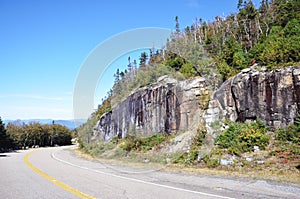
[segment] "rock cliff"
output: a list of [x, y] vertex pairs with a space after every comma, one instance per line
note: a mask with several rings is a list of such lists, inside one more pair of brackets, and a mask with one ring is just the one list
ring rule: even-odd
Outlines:
[[240, 121], [260, 119], [268, 125], [276, 128], [285, 127], [289, 124], [293, 124], [298, 115], [300, 108], [300, 67], [294, 68], [290, 67], [283, 69], [279, 69], [268, 72], [263, 69], [256, 69], [252, 68], [245, 69], [239, 74], [223, 83], [219, 89], [214, 93], [205, 117], [206, 118], [207, 128], [210, 128], [211, 124], [219, 119], [230, 118], [231, 121]]
[[112, 111], [103, 115], [97, 123], [94, 130], [94, 138], [97, 139], [101, 138], [107, 141], [114, 137], [124, 138], [128, 134], [146, 136], [155, 133], [163, 133], [172, 134], [182, 131], [195, 131], [204, 117], [208, 133], [214, 133], [213, 123], [228, 117], [232, 121], [242, 121], [260, 119], [268, 125], [275, 128], [284, 127], [295, 122], [300, 111], [300, 67], [294, 68], [290, 67], [269, 72], [256, 66], [259, 69], [251, 68], [245, 69], [234, 77], [226, 81], [211, 95], [211, 89], [204, 78], [198, 78], [179, 82], [174, 79], [164, 76], [159, 79], [157, 83], [144, 87], [133, 93], [123, 101], [112, 108]]
[[132, 94], [123, 101], [112, 108], [112, 111], [103, 115], [97, 123], [94, 130], [94, 138], [101, 138], [107, 141], [114, 137], [124, 138], [126, 134], [146, 136], [155, 133], [162, 133], [173, 134], [179, 131], [185, 131], [199, 123], [201, 112], [207, 104], [210, 96], [209, 90], [204, 78], [198, 78], [179, 82], [166, 76], [162, 76], [156, 83], [140, 89]]

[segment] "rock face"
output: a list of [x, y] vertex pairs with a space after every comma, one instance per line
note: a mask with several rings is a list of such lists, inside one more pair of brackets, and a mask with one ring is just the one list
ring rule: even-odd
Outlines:
[[204, 78], [198, 78], [179, 82], [166, 76], [162, 76], [156, 83], [140, 89], [132, 94], [122, 102], [113, 107], [111, 112], [104, 114], [97, 123], [94, 130], [94, 137], [98, 139], [101, 138], [107, 141], [114, 137], [124, 138], [128, 133], [132, 135], [139, 135], [146, 136], [155, 133], [165, 133], [169, 134], [176, 133], [181, 130], [187, 130], [195, 124], [199, 123], [200, 113], [198, 112], [206, 106], [202, 99], [209, 99], [208, 87], [206, 86]]
[[215, 92], [211, 101], [205, 117], [208, 128], [209, 128], [210, 124], [222, 117], [230, 118], [231, 121], [240, 121], [260, 119], [268, 125], [276, 128], [285, 127], [289, 124], [293, 124], [298, 115], [300, 108], [300, 67], [294, 68], [291, 67], [283, 69], [267, 72], [261, 71], [251, 68], [244, 70], [239, 74], [223, 83], [219, 89]]
[[268, 125], [275, 128], [284, 127], [290, 124], [294, 123], [300, 111], [300, 67], [294, 68], [290, 67], [288, 68], [267, 72], [263, 69], [257, 70], [253, 68], [246, 69], [231, 79], [227, 80], [214, 92], [209, 102], [210, 94], [210, 88], [203, 77], [179, 82], [166, 76], [161, 77], [156, 83], [140, 89], [132, 94], [122, 102], [113, 107], [111, 112], [104, 114], [97, 123], [94, 129], [94, 139], [102, 138], [106, 141], [114, 137], [124, 138], [128, 134], [140, 136], [146, 136], [155, 133], [163, 133], [172, 134], [182, 131], [195, 131], [204, 117], [208, 132], [214, 135], [215, 122], [228, 117], [231, 121], [242, 121], [260, 119]]

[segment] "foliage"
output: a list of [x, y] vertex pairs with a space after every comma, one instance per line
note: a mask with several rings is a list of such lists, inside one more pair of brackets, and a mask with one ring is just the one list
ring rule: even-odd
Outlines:
[[[217, 16], [212, 22], [203, 22], [202, 19], [196, 20], [192, 26], [185, 28], [185, 34], [181, 37], [186, 38], [191, 37], [203, 46], [206, 51], [215, 59], [218, 69], [224, 80], [228, 79], [243, 69], [254, 63], [255, 59], [260, 64], [275, 68], [281, 67], [285, 64], [293, 64], [298, 63], [300, 58], [299, 51], [299, 35], [298, 31], [300, 15], [300, 4], [298, 0], [285, 1], [285, 0], [261, 1], [261, 6], [256, 8], [251, 0], [238, 1], [239, 12], [236, 14], [232, 14], [226, 17], [221, 17]], [[180, 49], [181, 45], [177, 44], [176, 47]], [[278, 28], [283, 31], [278, 32]]]
[[156, 134], [146, 137], [138, 137], [131, 135], [127, 135], [125, 139], [121, 140], [123, 141], [123, 144], [121, 146], [122, 149], [128, 151], [139, 151], [146, 152], [153, 149], [154, 148], [158, 148], [162, 143], [167, 141], [169, 140], [169, 136], [168, 135], [160, 134]]
[[104, 100], [102, 104], [98, 106], [98, 108], [95, 114], [97, 119], [100, 119], [101, 116], [106, 113], [110, 111], [111, 111], [112, 108], [111, 103], [111, 97], [107, 98], [109, 99]]
[[219, 148], [228, 149], [229, 154], [234, 154], [239, 155], [244, 152], [248, 152], [253, 151], [254, 146], [259, 146], [262, 150], [266, 147], [269, 142], [270, 138], [266, 133], [268, 129], [266, 125], [261, 121], [257, 120], [259, 121], [248, 123], [237, 123], [239, 122], [230, 123], [227, 129], [221, 134], [216, 138], [216, 142]]
[[284, 129], [280, 129], [276, 130], [276, 132], [275, 139], [284, 143], [285, 142], [289, 142], [300, 145], [300, 115], [299, 118], [297, 120], [295, 125], [291, 125]]
[[184, 77], [179, 73], [169, 66], [162, 64], [155, 64], [153, 65], [147, 65], [146, 67], [142, 67], [138, 69], [138, 71], [135, 76], [131, 77], [131, 76], [132, 75], [128, 74], [116, 84], [114, 85], [113, 90], [113, 94], [111, 98], [111, 104], [114, 105], [121, 102], [123, 100], [127, 97], [133, 92], [139, 89], [140, 88], [156, 82], [158, 78], [164, 75], [167, 75], [173, 78], [180, 80], [184, 79]]
[[261, 63], [270, 67], [273, 67], [280, 64], [289, 63], [295, 63], [300, 61], [300, 48], [298, 44], [300, 43], [300, 19], [293, 19], [283, 28], [280, 26], [273, 26], [271, 30], [270, 34], [264, 41], [253, 48], [252, 52], [255, 56], [253, 57]]
[[7, 132], [9, 136], [13, 139], [15, 146], [19, 148], [24, 147], [40, 146], [41, 147], [48, 146], [63, 145], [67, 145], [71, 144], [71, 131], [66, 127], [58, 124], [54, 124], [48, 125], [47, 124], [43, 125], [37, 122], [32, 123], [28, 124], [21, 124], [17, 122], [15, 123], [8, 123], [7, 128]]
[[193, 65], [190, 63], [187, 63], [183, 64], [179, 71], [182, 73], [185, 78], [189, 78], [194, 77], [198, 75], [194, 68], [193, 69]]
[[190, 150], [188, 159], [191, 163], [196, 161], [198, 159], [198, 155], [202, 145], [204, 144], [202, 143], [204, 143], [207, 132], [202, 130], [198, 130], [197, 134], [196, 134], [192, 140], [191, 147], [190, 145]]
[[214, 158], [206, 156], [206, 158], [204, 158], [205, 163], [206, 163], [208, 168], [214, 168], [220, 165], [220, 162], [218, 158]]
[[6, 128], [5, 130], [5, 126], [0, 116], [0, 152], [2, 152], [6, 150], [8, 150], [8, 149], [13, 147], [13, 142], [12, 140], [7, 133]]
[[94, 126], [95, 126], [97, 121], [98, 121], [99, 116], [97, 116], [101, 114], [100, 110], [99, 112], [94, 112], [91, 116], [87, 121], [87, 122], [83, 124], [75, 129], [74, 130], [78, 136], [78, 139], [80, 143], [81, 143], [83, 147], [86, 147], [91, 141], [91, 140], [93, 133]]
[[275, 132], [275, 144], [274, 142], [275, 149], [273, 149], [270, 153], [270, 155], [275, 156], [285, 161], [289, 161], [289, 160], [293, 161], [299, 159], [300, 155], [300, 115], [294, 125], [291, 125], [286, 128], [282, 129], [277, 129]]

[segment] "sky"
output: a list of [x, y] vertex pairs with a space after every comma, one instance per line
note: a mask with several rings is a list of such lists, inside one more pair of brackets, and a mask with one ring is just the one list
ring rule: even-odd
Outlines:
[[[146, 1], [134, 0], [122, 1], [118, 0], [9, 0], [0, 0], [0, 77], [1, 88], [0, 93], [0, 117], [5, 120], [12, 119], [73, 119], [73, 102], [74, 86], [81, 68], [88, 57], [95, 48], [105, 41], [122, 32], [139, 28], [152, 27], [165, 28], [174, 30], [175, 24], [174, 17], [178, 15], [181, 28], [191, 25], [197, 17], [208, 21], [213, 20], [215, 16], [226, 16], [231, 13], [237, 12], [237, 0], [216, 0], [212, 1], [202, 0], [151, 0]], [[133, 52], [126, 55], [120, 55], [110, 66], [101, 66], [101, 59], [99, 59], [99, 66], [106, 67], [105, 71], [99, 79], [94, 98], [94, 109], [99, 104], [113, 83], [113, 74], [116, 69], [127, 65], [127, 57], [130, 56], [134, 59], [138, 59], [139, 52]], [[257, 6], [259, 1], [253, 1]]]

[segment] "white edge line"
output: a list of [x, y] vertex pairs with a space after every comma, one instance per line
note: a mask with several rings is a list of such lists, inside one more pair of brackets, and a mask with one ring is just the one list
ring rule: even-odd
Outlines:
[[218, 195], [212, 194], [196, 191], [186, 189], [159, 184], [145, 181], [133, 178], [126, 177], [114, 174], [108, 173], [101, 171], [93, 169], [92, 169], [71, 163], [56, 157], [54, 153], [55, 153], [54, 151], [51, 155], [53, 159], [69, 165], [75, 167], [93, 172], [109, 176], [122, 179], [145, 184], [155, 186], [171, 189], [175, 190], [180, 191], [197, 194], [214, 197], [218, 198], [229, 199], [236, 199], [234, 198]]

